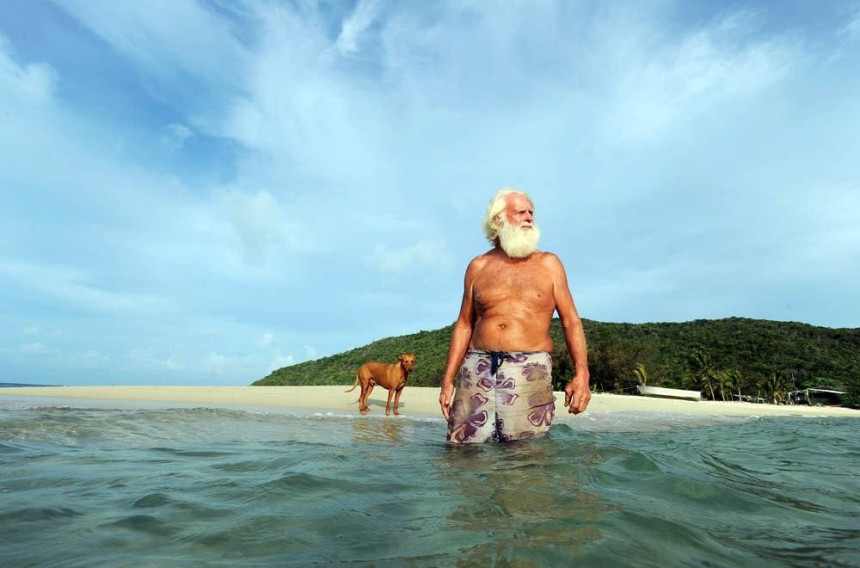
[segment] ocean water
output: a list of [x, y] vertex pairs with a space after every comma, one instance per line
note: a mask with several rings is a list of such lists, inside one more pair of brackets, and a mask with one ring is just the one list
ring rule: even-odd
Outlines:
[[594, 414], [556, 423], [549, 439], [516, 444], [455, 448], [444, 444], [445, 424], [441, 419], [394, 418], [200, 408], [113, 409], [40, 407], [38, 401], [0, 400], [0, 567], [184, 566], [772, 566], [860, 566], [860, 422], [854, 419], [790, 418], [721, 419], [633, 413]]

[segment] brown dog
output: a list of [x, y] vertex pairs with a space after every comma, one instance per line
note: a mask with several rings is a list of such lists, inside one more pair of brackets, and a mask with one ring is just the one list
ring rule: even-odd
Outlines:
[[388, 398], [385, 415], [389, 415], [392, 399], [394, 395], [394, 414], [399, 415], [398, 409], [399, 400], [408, 378], [409, 373], [413, 370], [418, 358], [413, 354], [403, 354], [398, 357], [399, 362], [394, 364], [386, 364], [378, 362], [369, 362], [361, 366], [357, 373], [355, 382], [351, 389], [344, 392], [352, 392], [360, 383], [361, 389], [359, 400], [359, 410], [363, 412], [368, 411], [367, 400], [374, 386], [378, 384], [388, 390]]

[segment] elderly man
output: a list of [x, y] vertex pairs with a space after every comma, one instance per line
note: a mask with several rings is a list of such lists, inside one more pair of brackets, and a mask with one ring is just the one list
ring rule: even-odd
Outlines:
[[457, 444], [518, 440], [545, 436], [550, 428], [555, 409], [551, 378], [553, 344], [549, 332], [553, 312], [558, 312], [568, 350], [575, 366], [575, 375], [565, 389], [565, 404], [573, 414], [585, 411], [590, 398], [586, 340], [562, 264], [555, 254], [536, 250], [539, 232], [534, 220], [534, 208], [528, 194], [511, 189], [502, 189], [491, 199], [484, 222], [485, 235], [495, 247], [471, 260], [466, 270], [464, 292], [459, 316], [454, 325], [440, 395], [441, 410], [448, 423], [448, 441]]

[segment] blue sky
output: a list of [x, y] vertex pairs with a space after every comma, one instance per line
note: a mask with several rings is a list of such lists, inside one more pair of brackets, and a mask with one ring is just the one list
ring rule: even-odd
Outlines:
[[860, 313], [860, 2], [513, 1], [355, 2], [33, 0], [0, 4], [0, 381], [70, 384], [248, 384], [279, 367], [347, 350], [389, 336], [440, 328], [456, 319], [468, 259], [487, 249], [478, 225], [489, 197], [501, 186], [521, 187], [533, 195], [543, 248], [562, 257], [582, 317], [613, 322], [683, 321], [738, 316], [857, 328]]

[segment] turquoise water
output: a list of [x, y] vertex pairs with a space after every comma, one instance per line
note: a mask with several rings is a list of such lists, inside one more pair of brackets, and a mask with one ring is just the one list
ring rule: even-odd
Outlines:
[[423, 419], [295, 414], [197, 408], [131, 410], [39, 407], [33, 404], [0, 399], [0, 566], [552, 566], [860, 566], [860, 422], [853, 419], [707, 419], [665, 415], [622, 413], [587, 416], [555, 424], [551, 439], [519, 444], [455, 448], [445, 446], [442, 419]]

